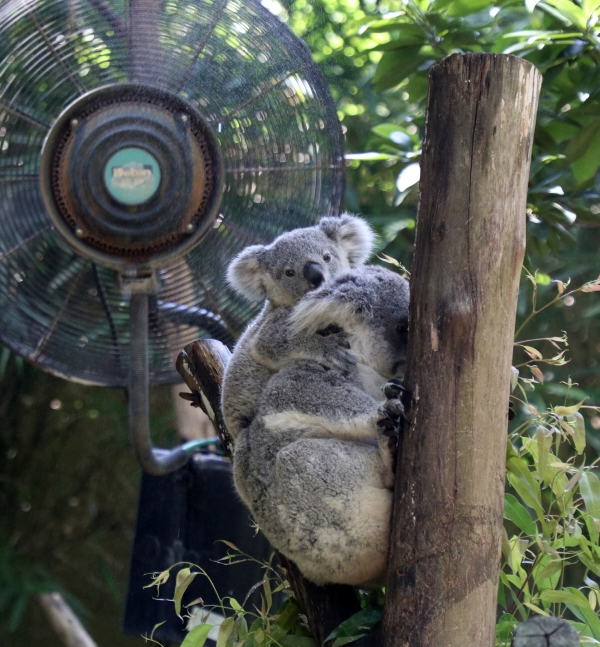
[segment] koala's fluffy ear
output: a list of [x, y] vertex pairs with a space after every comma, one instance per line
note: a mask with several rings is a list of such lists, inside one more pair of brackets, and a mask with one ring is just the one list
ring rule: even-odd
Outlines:
[[259, 245], [255, 245], [246, 248], [231, 261], [227, 269], [227, 281], [233, 288], [247, 298], [254, 301], [260, 301], [265, 299], [267, 295], [264, 279], [266, 271], [265, 267], [262, 261], [266, 250], [265, 246]]
[[325, 217], [320, 220], [318, 226], [326, 235], [337, 243], [345, 254], [347, 258], [351, 268], [353, 268], [363, 264], [371, 254], [375, 238], [375, 234], [367, 222], [362, 219], [347, 213], [345, 213], [338, 217]]

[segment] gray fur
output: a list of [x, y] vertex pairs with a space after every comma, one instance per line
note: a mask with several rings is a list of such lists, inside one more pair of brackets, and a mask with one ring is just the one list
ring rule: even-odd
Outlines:
[[405, 360], [408, 313], [408, 283], [397, 274], [379, 267], [367, 266], [350, 271], [305, 296], [292, 313], [291, 324], [296, 335], [334, 325], [343, 327], [357, 364], [351, 371], [343, 371], [322, 361], [298, 360], [290, 362], [270, 378], [259, 400], [257, 414], [250, 427], [242, 431], [237, 440], [234, 457], [234, 476], [237, 489], [272, 545], [295, 562], [306, 577], [318, 584], [333, 583], [367, 585], [382, 582], [386, 566], [393, 481], [392, 458], [387, 437], [379, 432], [382, 402], [381, 385], [402, 372]]
[[[374, 234], [366, 222], [349, 214], [338, 217], [325, 217], [315, 226], [293, 230], [280, 236], [268, 246], [257, 245], [246, 248], [229, 264], [227, 276], [229, 283], [238, 291], [249, 299], [259, 300], [266, 299], [264, 308], [239, 339], [224, 375], [222, 398], [222, 407], [226, 425], [234, 438], [251, 422], [255, 414], [257, 400], [264, 386], [272, 374], [292, 359], [317, 359], [342, 369], [350, 370], [355, 362], [347, 351], [348, 343], [343, 333], [321, 336], [310, 330], [293, 335], [290, 329], [288, 319], [292, 309], [313, 286], [304, 275], [308, 265], [318, 269], [325, 283], [352, 268], [364, 263], [370, 254], [374, 240]], [[294, 275], [290, 277], [285, 274], [291, 270]]]

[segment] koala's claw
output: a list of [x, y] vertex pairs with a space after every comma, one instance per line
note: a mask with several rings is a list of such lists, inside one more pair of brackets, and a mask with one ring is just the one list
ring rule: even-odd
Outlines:
[[404, 406], [401, 400], [396, 398], [388, 398], [379, 408], [379, 414], [392, 422], [396, 425], [399, 425], [401, 419], [408, 422], [405, 412]]
[[391, 378], [382, 388], [383, 392], [387, 400], [396, 399], [402, 393], [410, 393], [404, 386], [401, 379], [396, 378]]

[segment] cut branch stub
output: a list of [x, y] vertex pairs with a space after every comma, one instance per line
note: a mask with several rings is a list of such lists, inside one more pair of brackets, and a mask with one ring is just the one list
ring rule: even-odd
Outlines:
[[511, 56], [488, 54], [453, 55], [431, 69], [415, 252], [412, 268], [408, 357], [405, 384], [411, 395], [407, 413], [411, 424], [405, 428], [399, 449], [384, 622], [384, 643], [391, 647], [461, 647], [468, 645], [491, 647], [494, 643], [495, 616], [502, 520], [510, 368], [519, 280], [525, 245], [526, 196], [532, 141], [541, 76], [529, 62]]

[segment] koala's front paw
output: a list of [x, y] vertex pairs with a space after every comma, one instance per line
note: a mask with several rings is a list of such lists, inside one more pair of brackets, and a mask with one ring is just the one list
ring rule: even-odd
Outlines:
[[356, 360], [351, 353], [348, 352], [350, 346], [345, 333], [341, 328], [332, 325], [318, 333], [322, 336], [323, 352], [323, 356], [327, 364], [333, 368], [348, 372], [354, 370], [357, 364]]
[[398, 396], [407, 391], [398, 379], [389, 380], [383, 388], [383, 391], [387, 399], [378, 407], [378, 415], [379, 419], [377, 423], [380, 434], [379, 443], [382, 450], [391, 464], [392, 471], [395, 471], [396, 462], [401, 426], [403, 420], [407, 421], [404, 405]]

